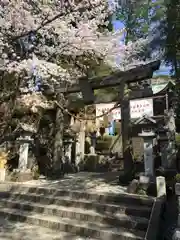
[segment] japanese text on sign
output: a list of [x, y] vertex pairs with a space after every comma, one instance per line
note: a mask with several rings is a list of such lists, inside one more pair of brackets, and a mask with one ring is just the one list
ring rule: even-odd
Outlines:
[[[130, 115], [132, 119], [136, 118], [140, 118], [144, 115], [153, 116], [153, 99], [141, 99], [137, 100], [131, 100], [130, 103]], [[111, 103], [107, 104], [97, 104], [96, 107], [96, 115], [99, 116], [105, 112], [107, 112], [112, 108], [114, 107], [115, 103]], [[121, 118], [121, 109], [119, 108], [115, 108], [117, 109], [113, 109], [110, 113], [112, 119], [115, 120], [120, 120]], [[103, 117], [99, 119], [103, 121]]]

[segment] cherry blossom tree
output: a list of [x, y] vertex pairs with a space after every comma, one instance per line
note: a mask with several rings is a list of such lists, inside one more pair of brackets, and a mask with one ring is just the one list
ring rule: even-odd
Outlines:
[[[73, 83], [80, 77], [87, 74], [95, 67], [105, 64], [111, 71], [119, 69], [124, 70], [138, 64], [144, 64], [143, 54], [148, 41], [147, 39], [141, 39], [137, 42], [125, 46], [120, 42], [124, 29], [116, 32], [109, 31], [108, 28], [109, 21], [108, 20], [112, 13], [112, 8], [109, 8], [108, 0], [56, 0], [52, 1], [48, 0], [0, 0], [0, 60], [1, 84], [0, 102], [7, 98], [11, 104], [5, 121], [7, 123], [15, 104], [21, 98], [24, 103], [37, 111], [36, 105], [43, 107], [47, 103], [40, 92], [35, 102], [35, 94], [27, 94], [20, 97], [19, 93], [26, 90], [31, 92], [39, 90], [41, 91], [43, 86], [47, 85], [52, 87], [56, 92], [56, 87], [63, 81]], [[62, 126], [59, 126], [60, 130], [58, 139], [62, 138]], [[58, 121], [62, 120], [62, 113], [60, 112], [57, 118]], [[42, 101], [38, 100], [41, 94]], [[56, 154], [56, 159], [58, 158], [58, 154]]]
[[[27, 0], [2, 0], [0, 3], [0, 69], [10, 73], [14, 72], [21, 73], [25, 71], [28, 74], [32, 73], [33, 65], [36, 69], [36, 73], [44, 80], [47, 80], [53, 83], [61, 81], [73, 81], [83, 74], [94, 64], [98, 65], [102, 61], [110, 65], [110, 67], [121, 67], [116, 64], [117, 53], [122, 54], [127, 53], [120, 43], [120, 39], [123, 35], [119, 32], [113, 33], [108, 31], [106, 27], [108, 24], [108, 18], [111, 13], [107, 0], [87, 0], [79, 1], [71, 0], [67, 1], [59, 0], [54, 1], [42, 0], [35, 0], [31, 1]], [[133, 46], [130, 47], [132, 51]]]
[[[0, 101], [2, 102], [12, 96], [16, 99], [15, 93], [25, 89], [36, 90], [40, 87], [45, 84], [54, 88], [61, 82], [65, 81], [73, 83], [81, 76], [86, 74], [104, 63], [108, 67], [109, 71], [116, 69], [125, 70], [130, 67], [142, 63], [142, 52], [144, 55], [144, 48], [147, 44], [147, 40], [142, 39], [135, 43], [130, 43], [125, 47], [120, 41], [124, 30], [115, 32], [108, 31], [108, 20], [112, 13], [107, 0], [84, 0], [80, 1], [76, 0], [57, 0], [53, 1], [43, 0], [0, 0], [0, 65], [1, 77], [0, 86], [1, 84]], [[30, 103], [32, 102], [29, 96], [26, 102], [30, 99]]]

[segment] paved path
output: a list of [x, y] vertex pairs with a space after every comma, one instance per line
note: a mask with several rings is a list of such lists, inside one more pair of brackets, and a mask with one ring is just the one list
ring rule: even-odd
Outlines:
[[99, 173], [79, 172], [80, 173], [73, 174], [69, 174], [67, 175], [62, 179], [54, 181], [50, 180], [34, 180], [23, 183], [24, 184], [22, 185], [27, 185], [43, 187], [50, 187], [54, 188], [59, 189], [73, 190], [90, 192], [97, 193], [125, 193], [127, 188], [119, 185], [118, 183], [118, 179], [119, 173], [117, 172]]

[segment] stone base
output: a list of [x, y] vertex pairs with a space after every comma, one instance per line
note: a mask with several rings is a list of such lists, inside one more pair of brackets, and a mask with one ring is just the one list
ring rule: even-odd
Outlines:
[[128, 184], [127, 191], [128, 193], [135, 194], [137, 193], [137, 190], [139, 185], [139, 181], [135, 179], [133, 180], [132, 181], [129, 185]]
[[22, 182], [29, 181], [33, 179], [33, 176], [31, 172], [30, 173], [24, 172], [21, 172], [17, 173], [17, 180], [15, 181], [20, 182]]
[[147, 191], [148, 188], [150, 184], [150, 177], [141, 175], [139, 178], [139, 182], [142, 189], [146, 191]]

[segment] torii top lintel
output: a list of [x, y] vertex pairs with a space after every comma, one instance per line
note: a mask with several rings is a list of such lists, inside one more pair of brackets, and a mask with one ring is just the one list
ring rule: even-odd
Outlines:
[[123, 82], [129, 83], [134, 82], [138, 82], [152, 77], [154, 71], [158, 70], [160, 66], [160, 62], [161, 61], [157, 60], [144, 65], [141, 65], [129, 70], [125, 71], [117, 71], [114, 73], [108, 76], [99, 78], [95, 77], [96, 78], [88, 79], [87, 77], [83, 77], [79, 79], [77, 83], [72, 85], [67, 86], [67, 83], [61, 84], [58, 88], [58, 92], [61, 93], [71, 93], [80, 92], [81, 90], [80, 86], [78, 82], [83, 81], [88, 81], [91, 86], [93, 90], [96, 89], [111, 87], [119, 85]]

